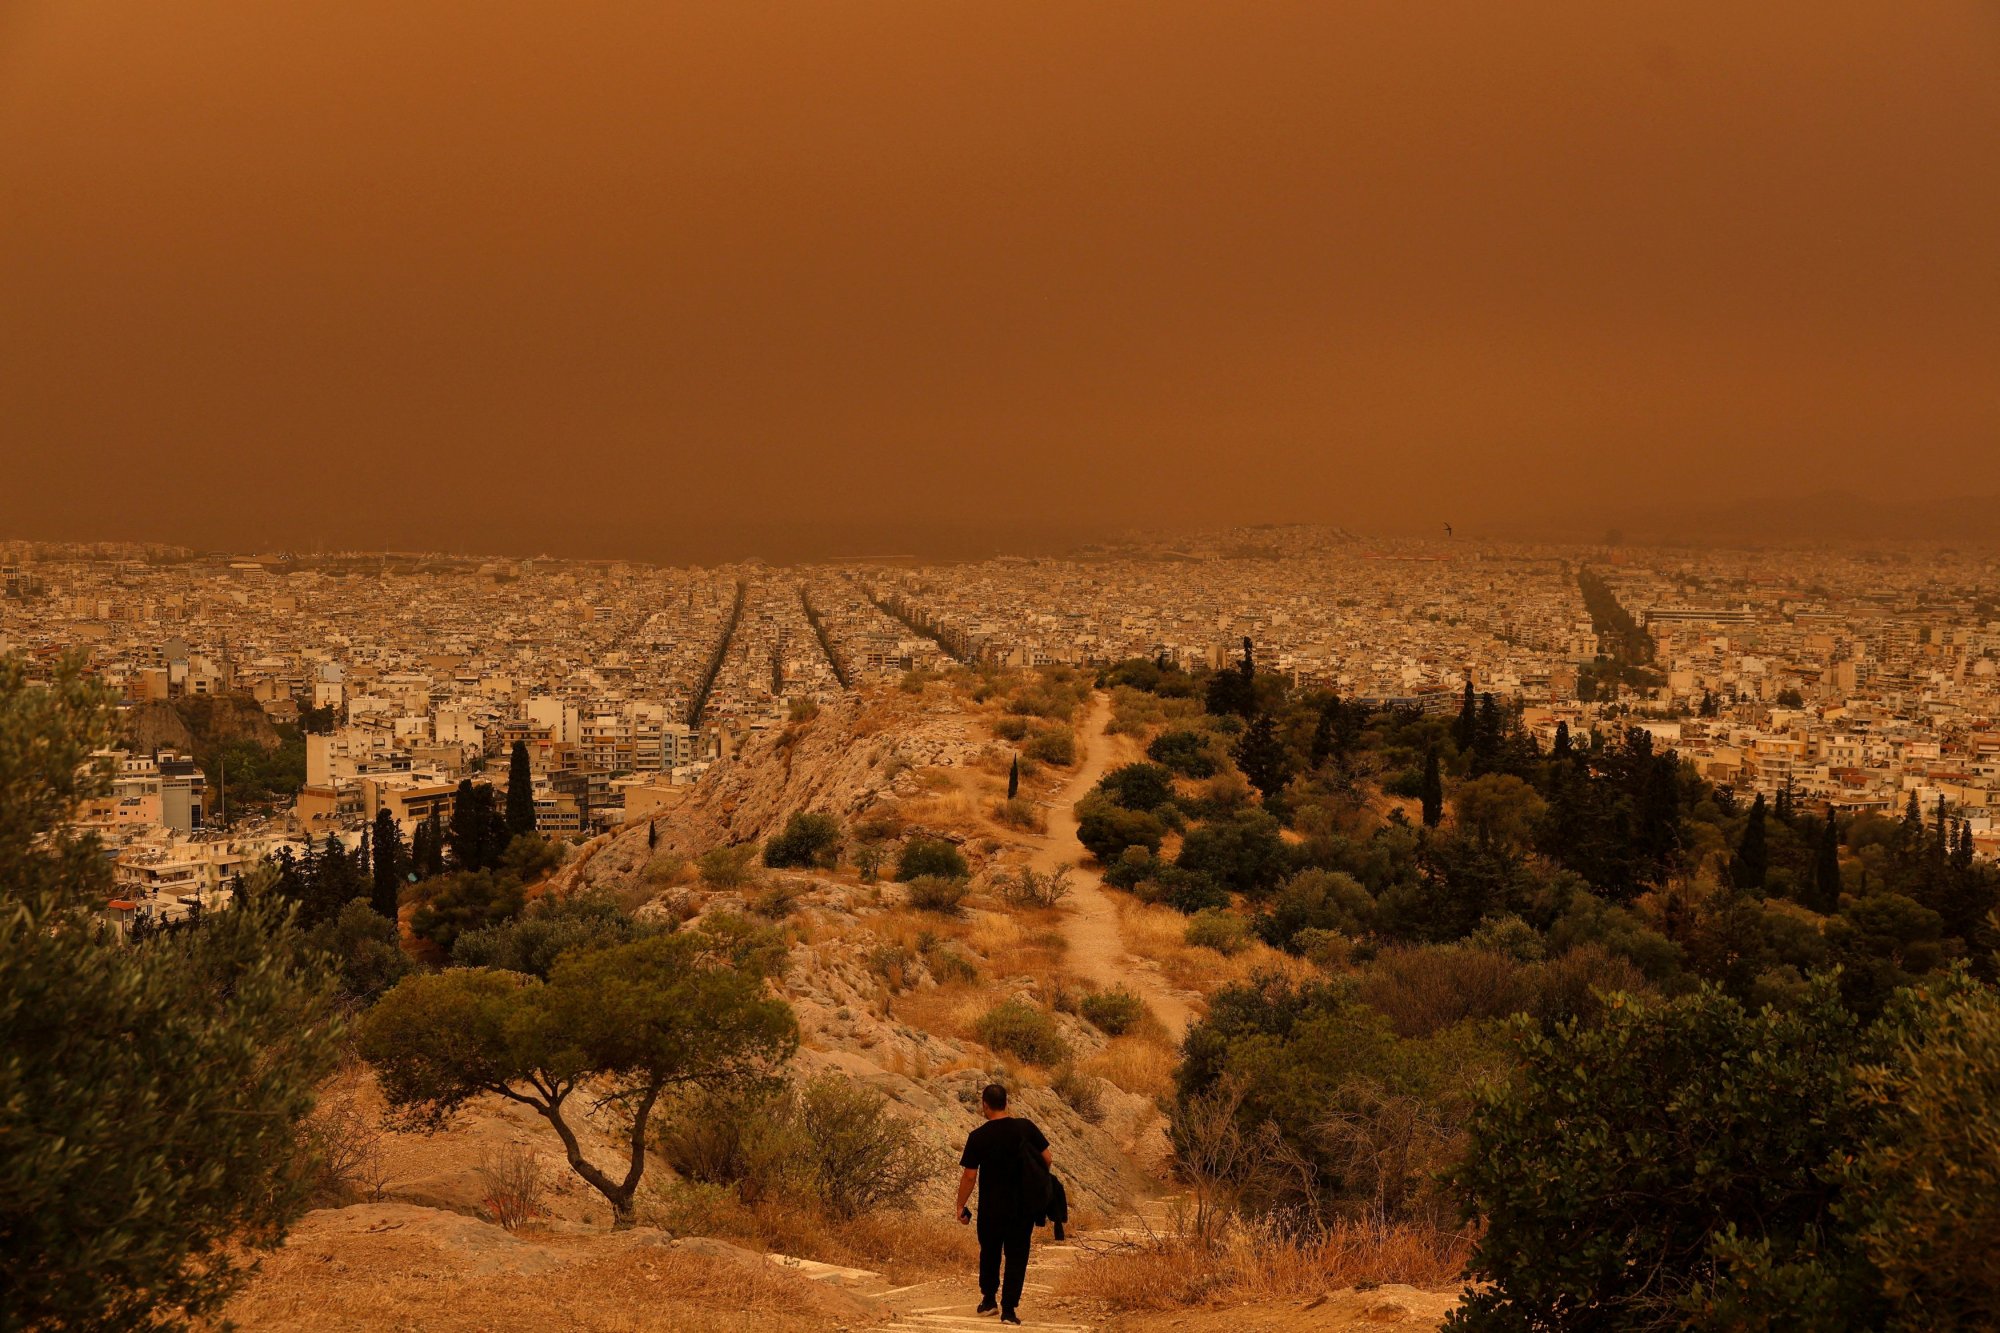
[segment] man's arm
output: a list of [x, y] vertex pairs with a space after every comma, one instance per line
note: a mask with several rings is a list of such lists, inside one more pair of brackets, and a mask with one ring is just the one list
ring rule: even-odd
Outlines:
[[978, 1177], [977, 1168], [964, 1168], [962, 1174], [953, 1211], [954, 1218], [962, 1218]]

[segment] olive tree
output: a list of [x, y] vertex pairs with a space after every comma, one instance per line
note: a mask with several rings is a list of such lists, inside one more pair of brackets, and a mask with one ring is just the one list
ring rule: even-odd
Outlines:
[[[460, 969], [407, 979], [384, 997], [362, 1022], [361, 1051], [378, 1071], [384, 1097], [412, 1124], [438, 1128], [475, 1095], [494, 1094], [528, 1105], [545, 1118], [562, 1142], [571, 1168], [610, 1202], [615, 1226], [628, 1226], [645, 1162], [648, 1119], [663, 1093], [679, 1088], [723, 1086], [761, 1076], [797, 1049], [797, 1025], [789, 1005], [767, 993], [765, 965], [726, 937], [693, 931], [646, 937], [611, 947], [562, 954], [546, 979], [491, 969]], [[618, 1108], [628, 1121], [629, 1159], [606, 1170], [586, 1157], [575, 1133], [572, 1097], [586, 1085], [595, 1101]]]

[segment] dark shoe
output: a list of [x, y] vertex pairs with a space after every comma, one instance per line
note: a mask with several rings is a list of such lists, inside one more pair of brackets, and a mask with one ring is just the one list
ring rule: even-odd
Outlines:
[[992, 1314], [998, 1310], [997, 1302], [992, 1298], [987, 1298], [975, 1309], [975, 1314], [980, 1315]]
[[1014, 1311], [1003, 1311], [1000, 1315], [999, 1322], [1004, 1325], [1020, 1325], [1022, 1321]]

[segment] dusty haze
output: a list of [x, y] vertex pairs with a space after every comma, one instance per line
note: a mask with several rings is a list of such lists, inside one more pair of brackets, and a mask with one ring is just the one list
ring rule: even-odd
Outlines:
[[385, 545], [691, 558], [973, 548], [1138, 524], [1278, 520], [1477, 530], [1537, 514], [1836, 490], [1901, 501], [2000, 489], [2000, 6], [1991, 0], [1384, 3], [710, 3], [109, 3], [8, 0], [0, 26], [0, 536], [153, 538], [219, 545]]

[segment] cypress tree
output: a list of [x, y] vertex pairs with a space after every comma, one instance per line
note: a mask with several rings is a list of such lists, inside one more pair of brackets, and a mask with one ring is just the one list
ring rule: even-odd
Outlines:
[[524, 741], [516, 740], [511, 749], [505, 821], [510, 837], [537, 832], [533, 795], [533, 782], [528, 751]]
[[1839, 858], [1839, 838], [1833, 808], [1829, 805], [1817, 848], [1814, 870], [1814, 909], [1829, 916], [1838, 911], [1842, 886]]
[[1454, 743], [1461, 754], [1471, 750], [1476, 735], [1477, 717], [1477, 701], [1469, 671], [1465, 680], [1461, 710], [1453, 728]]
[[658, 844], [657, 823], [649, 820], [647, 842], [649, 851], [656, 849]]
[[1768, 872], [1768, 852], [1765, 828], [1767, 809], [1763, 795], [1759, 793], [1751, 806], [1732, 866], [1732, 881], [1740, 891], [1762, 892]]
[[1550, 756], [1557, 761], [1566, 760], [1571, 753], [1571, 739], [1567, 721], [1558, 721], [1556, 728]]
[[373, 827], [373, 858], [371, 870], [371, 904], [376, 911], [392, 921], [396, 919], [403, 872], [406, 862], [400, 828], [386, 806], [378, 812]]
[[1010, 768], [1007, 786], [1007, 798], [1010, 802], [1018, 796], [1020, 774], [1018, 754], [1013, 758]]
[[439, 809], [434, 806], [420, 830], [423, 840], [423, 852], [419, 859], [418, 874], [424, 878], [432, 878], [445, 873], [445, 834], [443, 820]]
[[1334, 754], [1337, 746], [1337, 714], [1340, 706], [1337, 697], [1326, 700], [1320, 709], [1310, 743], [1309, 758], [1312, 768], [1317, 769], [1324, 765]]
[[1428, 828], [1436, 828], [1441, 821], [1443, 808], [1443, 791], [1439, 759], [1434, 747], [1427, 750], [1420, 791], [1423, 825]]
[[1236, 761], [1246, 777], [1262, 793], [1266, 801], [1274, 799], [1282, 790], [1289, 777], [1286, 750], [1276, 734], [1275, 727], [1270, 717], [1260, 713], [1252, 719], [1236, 748]]

